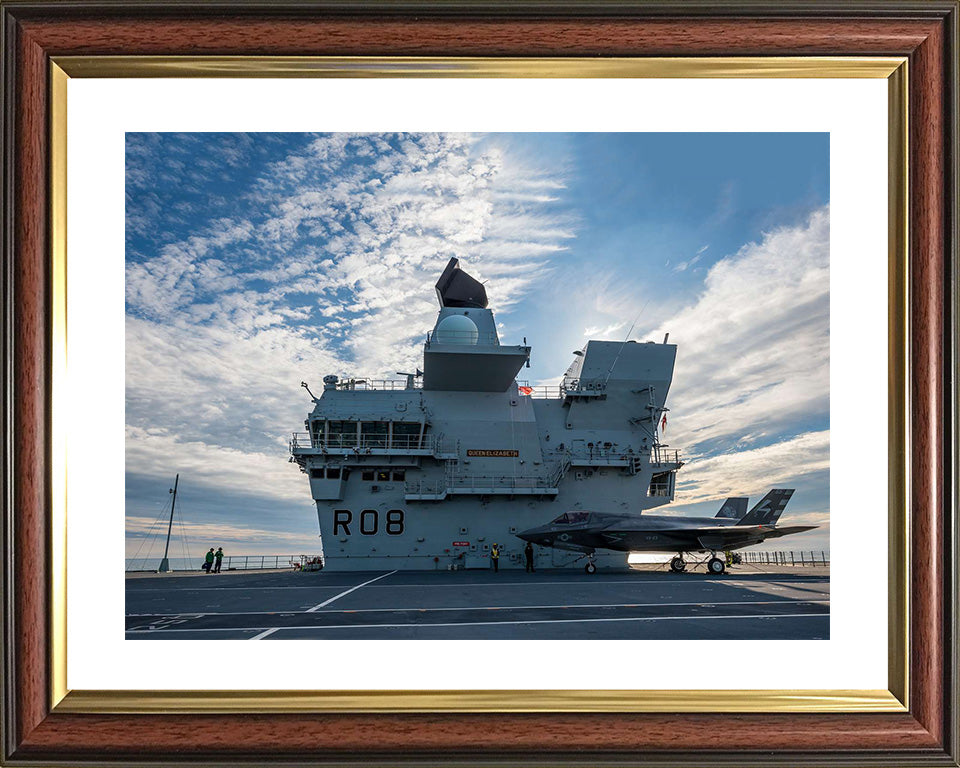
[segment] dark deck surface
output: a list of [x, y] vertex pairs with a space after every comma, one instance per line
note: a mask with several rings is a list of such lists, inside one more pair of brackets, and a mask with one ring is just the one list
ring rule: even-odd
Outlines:
[[678, 575], [660, 571], [602, 572], [589, 576], [577, 570], [547, 571], [527, 574], [522, 571], [394, 572], [289, 572], [162, 576], [126, 579], [126, 638], [131, 639], [800, 639], [829, 639], [829, 575], [826, 569], [793, 569], [771, 573], [749, 568], [715, 576], [695, 572]]

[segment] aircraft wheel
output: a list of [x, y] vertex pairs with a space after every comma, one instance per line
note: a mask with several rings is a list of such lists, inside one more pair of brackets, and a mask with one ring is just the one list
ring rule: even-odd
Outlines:
[[686, 565], [685, 561], [679, 556], [672, 559], [670, 565], [672, 571], [676, 573], [681, 573], [685, 571]]
[[587, 563], [584, 570], [588, 574], [594, 574], [597, 569], [595, 564], [591, 562], [592, 563]]
[[710, 573], [717, 575], [723, 574], [726, 567], [724, 561], [715, 557], [709, 560], [708, 565], [708, 569]]

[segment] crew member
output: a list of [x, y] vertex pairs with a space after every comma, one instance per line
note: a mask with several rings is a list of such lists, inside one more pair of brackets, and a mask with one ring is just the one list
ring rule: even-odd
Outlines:
[[493, 566], [495, 572], [498, 572], [498, 568], [500, 553], [499, 547], [497, 543], [494, 543], [491, 549], [491, 558]]
[[208, 575], [211, 571], [214, 560], [214, 549], [211, 547], [205, 556], [205, 560], [203, 568]]
[[534, 553], [532, 543], [528, 541], [525, 546], [524, 551], [526, 566], [526, 572], [534, 572]]
[[215, 553], [215, 562], [214, 573], [220, 573], [221, 571], [222, 560], [224, 556], [222, 547], [218, 547]]

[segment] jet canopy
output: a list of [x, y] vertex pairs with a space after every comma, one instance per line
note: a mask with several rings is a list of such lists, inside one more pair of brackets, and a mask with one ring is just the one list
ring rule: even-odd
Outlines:
[[559, 525], [568, 525], [584, 523], [588, 521], [591, 513], [582, 511], [572, 511], [563, 513], [552, 521], [552, 524]]

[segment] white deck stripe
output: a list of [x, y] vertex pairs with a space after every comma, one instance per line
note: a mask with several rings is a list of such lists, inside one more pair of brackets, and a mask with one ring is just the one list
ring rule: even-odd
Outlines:
[[[584, 586], [649, 583], [665, 585], [703, 586], [703, 581], [690, 581], [654, 579], [634, 579], [626, 578], [617, 580], [601, 581], [585, 577], [581, 581], [543, 581], [456, 583], [433, 584], [425, 583], [397, 584], [386, 584], [378, 585], [373, 588], [459, 588], [480, 587], [484, 588], [521, 586], [530, 587], [546, 587], [564, 585]], [[129, 595], [134, 596], [142, 593], [161, 592], [165, 594], [202, 592], [209, 591], [273, 591], [333, 589], [344, 585], [327, 585], [319, 584], [314, 586], [290, 586], [282, 585], [266, 587], [206, 587], [169, 589], [155, 588], [131, 589]], [[788, 586], [806, 584], [811, 582], [798, 580], [789, 582], [770, 580], [761, 582], [710, 581], [710, 583], [725, 586], [749, 587], [756, 583], [773, 584], [784, 583]]]
[[[563, 623], [636, 622], [644, 622], [668, 620], [754, 619], [807, 618], [830, 618], [828, 613], [812, 613], [808, 614], [779, 614], [688, 616], [635, 617], [617, 618], [557, 619], [522, 621], [465, 622], [433, 623], [381, 624], [362, 624], [301, 626], [270, 628], [274, 631], [283, 630], [323, 630], [368, 628], [441, 627], [500, 625], [548, 624]], [[262, 630], [262, 627], [235, 627], [227, 628], [144, 630], [127, 630], [127, 634], [148, 633], [250, 631]]]
[[299, 611], [294, 610], [264, 611], [210, 612], [175, 614], [148, 613], [144, 614], [127, 614], [127, 617], [194, 618], [209, 616], [270, 615], [299, 615], [307, 613], [335, 614], [381, 612], [434, 612], [438, 611], [511, 610], [601, 608], [649, 607], [677, 607], [698, 606], [711, 607], [733, 605], [801, 604], [829, 604], [830, 599], [799, 599], [783, 598], [774, 600], [672, 602], [607, 604], [543, 605], [492, 606], [476, 606], [387, 608], [335, 609], [322, 611], [314, 609]]
[[260, 640], [276, 632], [280, 628], [272, 628], [264, 631], [249, 639], [252, 640]]
[[394, 570], [355, 586], [342, 592], [311, 608], [306, 611], [308, 613], [314, 612], [355, 591], [363, 587], [398, 572]]

